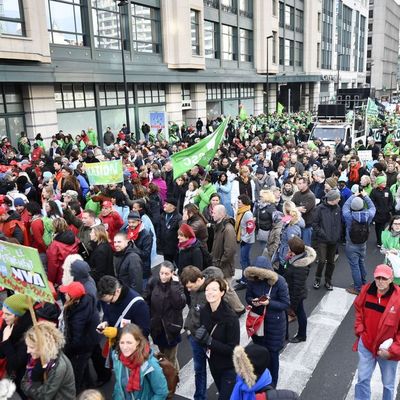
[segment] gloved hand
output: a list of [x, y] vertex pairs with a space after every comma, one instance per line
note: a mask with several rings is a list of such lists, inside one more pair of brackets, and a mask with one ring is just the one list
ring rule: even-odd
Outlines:
[[202, 325], [201, 327], [197, 329], [194, 335], [194, 338], [200, 343], [207, 346], [210, 346], [212, 341], [212, 337], [209, 334], [205, 327]]
[[104, 328], [104, 329], [101, 333], [109, 339], [115, 339], [118, 333], [118, 329], [115, 327], [109, 327], [111, 326]]
[[44, 381], [44, 374], [46, 370], [46, 368], [43, 368], [39, 360], [34, 367], [31, 372], [31, 380], [34, 382], [38, 382], [43, 383]]

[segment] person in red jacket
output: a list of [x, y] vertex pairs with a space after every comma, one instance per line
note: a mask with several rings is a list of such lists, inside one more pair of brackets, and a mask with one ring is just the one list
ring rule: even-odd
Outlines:
[[67, 222], [62, 218], [57, 218], [53, 220], [54, 238], [52, 242], [49, 246], [46, 253], [47, 257], [48, 271], [48, 278], [53, 284], [56, 287], [60, 285], [62, 281], [63, 271], [62, 266], [67, 256], [71, 254], [77, 254], [79, 247], [79, 240], [69, 228]]
[[356, 315], [355, 322], [355, 331], [357, 338], [353, 350], [359, 353], [358, 380], [355, 386], [355, 400], [369, 400], [371, 396], [370, 384], [372, 375], [377, 362], [380, 366], [383, 388], [383, 400], [394, 400], [394, 393], [397, 365], [400, 358], [400, 288], [392, 283], [394, 278], [392, 267], [382, 264], [377, 266], [374, 272], [374, 281], [364, 286], [354, 302]]
[[30, 217], [30, 243], [31, 247], [33, 247], [37, 249], [40, 255], [45, 255], [47, 247], [43, 240], [44, 230], [44, 225], [42, 219], [41, 209], [40, 205], [36, 202], [29, 202], [26, 207], [26, 209]]
[[30, 216], [26, 208], [27, 203], [20, 197], [17, 197], [14, 201], [14, 205], [16, 212], [20, 215], [21, 219], [21, 220], [24, 224], [28, 232], [29, 232], [30, 226]]
[[113, 205], [111, 201], [104, 201], [102, 204], [102, 208], [101, 213], [99, 217], [102, 222], [106, 228], [109, 238], [110, 242], [113, 246], [114, 237], [120, 230], [124, 224], [122, 218], [118, 212], [113, 209]]

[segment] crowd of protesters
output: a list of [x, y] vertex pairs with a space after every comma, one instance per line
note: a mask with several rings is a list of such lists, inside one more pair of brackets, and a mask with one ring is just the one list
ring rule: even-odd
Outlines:
[[[313, 262], [317, 264], [313, 285], [314, 289], [334, 290], [338, 244], [343, 243], [352, 279], [346, 291], [359, 296], [368, 279], [365, 263], [368, 239], [373, 223], [383, 263], [400, 251], [400, 158], [397, 144], [387, 126], [382, 125], [385, 143], [380, 148], [372, 138], [357, 148], [372, 151], [372, 160], [361, 162], [355, 149], [349, 148], [338, 139], [335, 146], [329, 147], [319, 140], [309, 140], [314, 119], [308, 112], [230, 119], [224, 139], [208, 168], [195, 165], [183, 175], [174, 179], [171, 155], [194, 144], [215, 130], [222, 119], [196, 123], [196, 128], [171, 125], [169, 141], [152, 133], [145, 122], [141, 129], [145, 140], [136, 142], [125, 125], [117, 135], [109, 127], [100, 140], [93, 128], [74, 137], [61, 131], [53, 137], [48, 149], [40, 134], [30, 140], [23, 132], [15, 149], [5, 136], [0, 141], [0, 240], [36, 248], [44, 265], [56, 302], [34, 304], [39, 328], [33, 329], [26, 296], [5, 290], [0, 332], [0, 377], [13, 380], [22, 399], [96, 399], [102, 396], [92, 389], [101, 387], [115, 375], [114, 399], [164, 399], [171, 395], [169, 384], [156, 356], [156, 345], [178, 372], [178, 344], [187, 336], [193, 353], [196, 400], [207, 399], [207, 361], [221, 399], [241, 399], [241, 391], [264, 392], [272, 399], [279, 384], [279, 354], [288, 339], [293, 344], [307, 341], [307, 316], [303, 305], [307, 295], [306, 281]], [[85, 172], [85, 163], [121, 159], [123, 164], [123, 182], [104, 186], [90, 184]], [[245, 313], [245, 305], [264, 318], [259, 330], [252, 336], [253, 344], [245, 349], [239, 347], [240, 331], [239, 317]], [[398, 334], [385, 357], [399, 360]], [[287, 323], [297, 319], [299, 332], [292, 338], [287, 338]], [[376, 354], [377, 350], [363, 337], [363, 350]], [[250, 251], [257, 241], [261, 253], [253, 260]], [[282, 391], [280, 399], [296, 399], [294, 392]], [[236, 293], [246, 289], [244, 305]], [[164, 260], [159, 268], [152, 270], [161, 254]], [[236, 267], [241, 269], [240, 278], [234, 281]], [[400, 296], [389, 281], [392, 296]], [[188, 306], [188, 314], [184, 321], [183, 309]]]

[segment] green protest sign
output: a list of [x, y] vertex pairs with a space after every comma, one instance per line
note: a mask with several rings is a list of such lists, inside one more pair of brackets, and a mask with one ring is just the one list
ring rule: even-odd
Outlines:
[[48, 280], [39, 256], [37, 249], [20, 245], [0, 241], [0, 286], [10, 289], [21, 294], [24, 294], [32, 298], [36, 301], [44, 301], [54, 303], [54, 299], [49, 286]]
[[123, 171], [122, 160], [112, 160], [114, 161], [109, 161], [93, 163], [84, 163], [84, 167], [88, 177], [90, 185], [103, 185], [123, 182]]

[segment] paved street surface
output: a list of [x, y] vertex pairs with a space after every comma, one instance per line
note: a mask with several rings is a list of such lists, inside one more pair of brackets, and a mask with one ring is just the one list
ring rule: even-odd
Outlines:
[[[312, 267], [308, 281], [309, 293], [305, 306], [308, 317], [308, 342], [296, 344], [288, 344], [282, 352], [280, 360], [280, 372], [278, 388], [285, 388], [293, 390], [300, 394], [302, 400], [353, 400], [358, 358], [356, 353], [352, 353], [352, 346], [355, 339], [353, 331], [354, 311], [352, 306], [355, 296], [348, 294], [345, 290], [351, 283], [351, 273], [344, 252], [344, 247], [340, 246], [340, 255], [337, 262], [333, 280], [334, 290], [330, 293], [322, 287], [318, 291], [312, 288], [316, 265]], [[190, 348], [184, 334], [178, 353], [180, 368], [180, 383], [175, 398], [176, 400], [193, 399], [194, 387], [194, 371]], [[371, 237], [368, 246], [366, 262], [369, 282], [372, 278], [372, 271], [377, 264], [382, 263], [383, 258], [375, 245], [375, 238], [371, 231]], [[377, 367], [371, 385], [373, 394], [372, 400], [382, 399], [382, 390], [379, 367]], [[218, 398], [216, 388], [209, 373], [208, 382], [208, 400], [214, 400]], [[248, 340], [245, 328], [245, 315], [240, 318], [241, 324], [241, 344], [247, 344]], [[111, 399], [112, 382], [103, 388], [107, 399]], [[290, 325], [289, 331], [290, 337], [296, 333], [297, 323], [293, 321]], [[252, 250], [253, 258], [261, 254], [261, 249], [256, 243]], [[400, 388], [397, 388], [396, 400], [400, 400]], [[241, 290], [239, 294], [244, 301], [245, 290]], [[240, 277], [240, 269], [235, 271]]]

